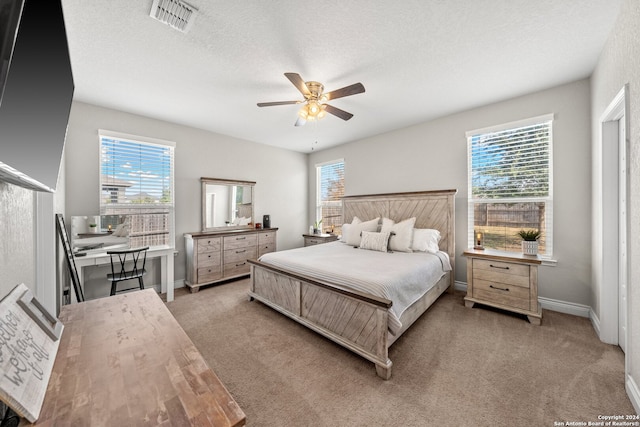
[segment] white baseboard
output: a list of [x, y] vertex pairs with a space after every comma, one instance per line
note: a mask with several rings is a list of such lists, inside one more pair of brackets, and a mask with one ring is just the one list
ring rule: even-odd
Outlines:
[[640, 391], [636, 383], [633, 378], [629, 375], [626, 376], [625, 387], [627, 392], [627, 396], [628, 396], [636, 412], [636, 414], [640, 414]]
[[543, 309], [569, 314], [582, 317], [589, 318], [592, 311], [591, 307], [589, 306], [558, 300], [543, 297], [539, 297], [538, 299]]
[[[592, 318], [592, 323], [594, 314], [592, 308], [585, 305], [542, 297], [539, 297], [538, 299], [543, 309], [554, 311], [587, 318]], [[467, 282], [455, 281], [454, 288], [460, 291], [466, 292], [467, 288]]]

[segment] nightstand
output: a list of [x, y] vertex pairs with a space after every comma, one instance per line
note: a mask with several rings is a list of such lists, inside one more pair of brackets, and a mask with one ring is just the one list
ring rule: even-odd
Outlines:
[[526, 256], [521, 254], [487, 249], [483, 250], [469, 249], [462, 252], [467, 259], [467, 294], [465, 298], [465, 306], [471, 308], [478, 303], [526, 315], [531, 323], [535, 325], [541, 325], [542, 311], [538, 298], [538, 267], [541, 263], [541, 259], [537, 256]]
[[338, 236], [333, 234], [303, 234], [304, 242], [304, 246], [310, 246], [314, 245], [327, 243], [332, 241], [336, 241], [338, 238]]

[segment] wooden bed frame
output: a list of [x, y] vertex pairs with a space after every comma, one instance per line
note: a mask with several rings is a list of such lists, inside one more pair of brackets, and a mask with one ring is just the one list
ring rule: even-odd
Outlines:
[[431, 304], [446, 290], [453, 292], [455, 264], [455, 195], [457, 190], [432, 191], [343, 197], [343, 223], [350, 223], [355, 215], [363, 221], [379, 217], [388, 217], [396, 222], [416, 216], [415, 228], [433, 228], [441, 232], [440, 250], [449, 254], [452, 269], [434, 287], [405, 311], [401, 317], [402, 327], [398, 334], [392, 335], [388, 330], [388, 310], [392, 304], [391, 300], [355, 291], [336, 284], [318, 280], [275, 267], [250, 259], [251, 269], [249, 300], [256, 299], [374, 363], [378, 375], [385, 379], [390, 379], [392, 362], [388, 357], [388, 349], [395, 340], [428, 309]]

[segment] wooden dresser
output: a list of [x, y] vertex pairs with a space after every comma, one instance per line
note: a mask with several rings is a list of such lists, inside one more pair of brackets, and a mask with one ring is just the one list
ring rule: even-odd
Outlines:
[[247, 259], [256, 259], [265, 254], [276, 250], [277, 227], [266, 229], [250, 229], [222, 231], [189, 233], [184, 235], [186, 252], [186, 274], [185, 285], [189, 287], [192, 292], [197, 292], [200, 286], [206, 285], [229, 279], [249, 275], [250, 269]]
[[245, 425], [245, 415], [187, 335], [153, 289], [147, 289], [114, 296], [63, 306], [59, 317], [64, 325], [64, 329], [41, 411], [36, 426], [203, 426], [228, 427]]
[[326, 243], [338, 240], [338, 236], [333, 234], [303, 234], [304, 242], [304, 247], [309, 246]]
[[462, 253], [467, 259], [467, 294], [465, 298], [465, 306], [472, 307], [478, 303], [526, 315], [532, 324], [540, 325], [542, 316], [541, 306], [538, 300], [538, 273], [537, 269], [541, 262], [539, 256], [527, 256], [520, 254], [486, 249], [482, 250], [469, 249]]

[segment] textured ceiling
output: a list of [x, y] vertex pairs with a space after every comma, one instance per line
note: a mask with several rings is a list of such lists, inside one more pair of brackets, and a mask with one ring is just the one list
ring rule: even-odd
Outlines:
[[[244, 1], [189, 0], [199, 11], [191, 31], [184, 34], [149, 17], [152, 0], [62, 0], [75, 84], [75, 100], [200, 128], [235, 137], [307, 153], [317, 140], [316, 150], [401, 128], [460, 111], [584, 78], [590, 75], [619, 10], [621, 0], [406, 0], [301, 2], [292, 0]], [[294, 128], [299, 106], [291, 105], [258, 108], [255, 103], [301, 99], [301, 95], [284, 76], [284, 72], [297, 72], [306, 80], [322, 81], [326, 92], [361, 81], [367, 92], [331, 101], [332, 105], [355, 115], [347, 122], [331, 115], [317, 122]]]

